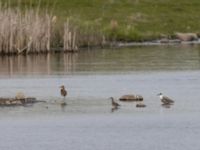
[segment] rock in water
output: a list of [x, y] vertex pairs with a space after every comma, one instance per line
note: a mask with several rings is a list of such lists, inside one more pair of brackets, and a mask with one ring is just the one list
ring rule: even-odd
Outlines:
[[124, 95], [118, 99], [121, 101], [143, 101], [143, 97], [140, 95]]

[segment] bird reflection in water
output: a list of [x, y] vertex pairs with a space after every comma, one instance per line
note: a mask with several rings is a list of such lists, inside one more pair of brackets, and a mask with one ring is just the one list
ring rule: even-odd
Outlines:
[[61, 103], [60, 107], [61, 105], [61, 111], [64, 112], [65, 112], [65, 110], [67, 105], [64, 101], [64, 103]]
[[172, 105], [170, 104], [161, 104], [162, 107], [167, 108], [171, 108]]
[[112, 113], [118, 110], [120, 108], [118, 107], [112, 107], [111, 109], [111, 113]]

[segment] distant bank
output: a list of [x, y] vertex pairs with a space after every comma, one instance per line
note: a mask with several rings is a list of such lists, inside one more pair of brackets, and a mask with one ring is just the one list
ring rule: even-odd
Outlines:
[[145, 43], [158, 41], [162, 44], [171, 43], [177, 43], [190, 41], [198, 43], [198, 38], [200, 26], [200, 16], [196, 13], [200, 11], [200, 0], [190, 0], [192, 1], [182, 0], [181, 2], [177, 3], [171, 0], [166, 1], [148, 0], [136, 0], [132, 1], [128, 0], [93, 0], [89, 1], [75, 0], [62, 1], [64, 0], [42, 0], [38, 1], [16, 0], [8, 2], [6, 1], [2, 1], [0, 13], [1, 24], [0, 25], [0, 53], [3, 54], [17, 53], [15, 54], [28, 53], [50, 52], [55, 50], [72, 52], [76, 51], [80, 48], [85, 47], [119, 45], [119, 43], [126, 43], [120, 45], [127, 45], [131, 43]]

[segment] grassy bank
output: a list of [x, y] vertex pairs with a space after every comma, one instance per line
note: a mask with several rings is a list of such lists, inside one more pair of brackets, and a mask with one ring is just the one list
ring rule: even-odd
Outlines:
[[[76, 30], [78, 38], [77, 38], [79, 45], [93, 45], [100, 44], [106, 40], [109, 41], [117, 40], [118, 41], [141, 41], [154, 39], [159, 38], [163, 36], [172, 36], [176, 32], [200, 32], [200, 16], [198, 13], [200, 10], [200, 0], [180, 0], [176, 2], [172, 0], [42, 0], [38, 1], [32, 0], [11, 0], [9, 5], [12, 7], [17, 7], [23, 9], [40, 7], [40, 9], [45, 10], [47, 9], [55, 15], [56, 15], [59, 21], [58, 28], [68, 19], [72, 25]], [[6, 2], [4, 0], [2, 3]]]

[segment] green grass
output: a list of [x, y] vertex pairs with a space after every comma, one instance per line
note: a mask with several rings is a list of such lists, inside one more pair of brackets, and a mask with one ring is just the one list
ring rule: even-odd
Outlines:
[[[84, 35], [96, 34], [98, 36], [105, 35], [109, 40], [134, 41], [141, 41], [154, 39], [159, 38], [162, 34], [169, 36], [173, 35], [176, 32], [200, 32], [200, 0], [176, 0], [178, 1], [170, 0], [40, 0], [40, 5], [38, 0], [10, 0], [10, 7], [19, 7], [23, 8], [36, 7], [40, 6], [40, 9], [49, 9], [52, 13], [56, 15], [61, 22], [62, 22], [69, 18], [75, 27]], [[118, 24], [114, 30], [111, 24], [111, 20], [115, 20]], [[1, 2], [8, 2], [5, 0]]]

